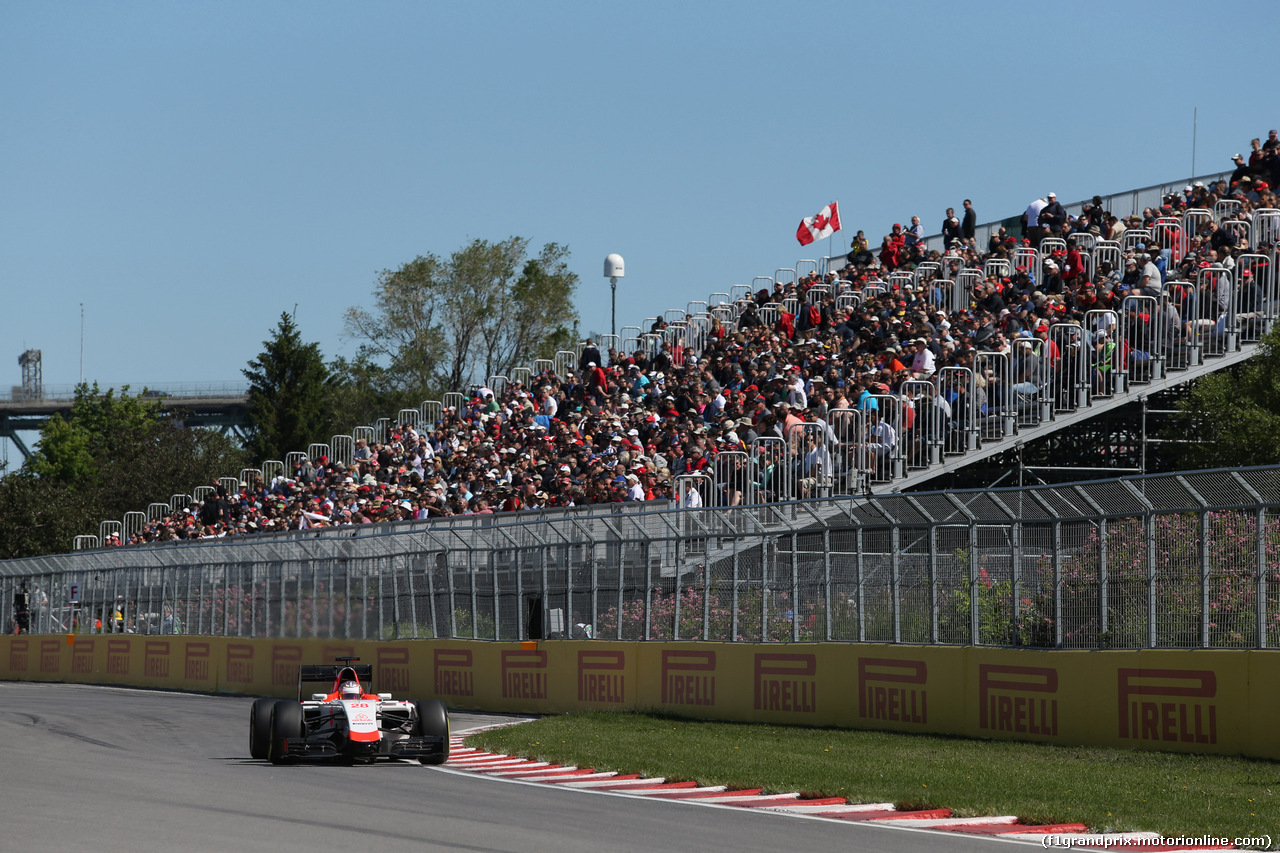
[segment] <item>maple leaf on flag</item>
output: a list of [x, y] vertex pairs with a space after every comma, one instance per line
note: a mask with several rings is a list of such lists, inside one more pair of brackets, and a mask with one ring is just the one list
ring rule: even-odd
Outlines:
[[816, 216], [803, 218], [797, 231], [796, 236], [801, 245], [808, 245], [816, 240], [825, 238], [837, 231], [841, 230], [838, 208], [838, 202], [833, 202], [821, 210]]

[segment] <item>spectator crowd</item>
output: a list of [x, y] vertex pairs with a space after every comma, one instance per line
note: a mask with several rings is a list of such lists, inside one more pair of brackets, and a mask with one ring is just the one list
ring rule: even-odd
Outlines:
[[[910, 441], [930, 413], [935, 423], [956, 417], [963, 402], [937, 382], [940, 370], [973, 366], [981, 353], [1005, 353], [1016, 363], [1010, 385], [1034, 397], [1057, 358], [1053, 326], [1082, 323], [1090, 311], [1125, 311], [1127, 296], [1157, 297], [1160, 317], [1145, 309], [1128, 326], [1095, 329], [1090, 342], [1095, 383], [1105, 383], [1107, 372], [1143, 356], [1137, 330], [1159, 323], [1173, 345], [1222, 309], [1193, 287], [1202, 269], [1234, 269], [1241, 254], [1276, 259], [1272, 242], [1250, 247], [1248, 225], [1257, 211], [1276, 209], [1280, 143], [1273, 129], [1265, 140], [1254, 139], [1248, 156], [1235, 154], [1229, 180], [1189, 185], [1139, 214], [1116, 218], [1097, 196], [1072, 217], [1051, 191], [1027, 207], [1019, 236], [1000, 228], [978, 246], [976, 213], [967, 198], [959, 215], [948, 208], [942, 222], [943, 247], [930, 250], [918, 215], [892, 227], [876, 249], [858, 230], [843, 268], [798, 277], [743, 298], [731, 315], [715, 311], [696, 348], [677, 335], [627, 353], [586, 342], [575, 370], [542, 373], [495, 388], [474, 388], [463, 405], [446, 408], [437, 424], [390, 426], [381, 442], [359, 440], [352, 460], [304, 459], [271, 481], [257, 476], [145, 525], [123, 544], [606, 503], [674, 500], [680, 475], [712, 473], [723, 453], [759, 454], [761, 438], [780, 439], [793, 456], [752, 468], [759, 498], [776, 500], [811, 496], [815, 469], [825, 466], [819, 439], [839, 410], [860, 411], [859, 462], [872, 470], [895, 441]], [[923, 263], [955, 282], [963, 269], [977, 271], [977, 284], [959, 300], [938, 300], [930, 284], [891, 274], [920, 269]], [[1118, 264], [1100, 260], [1091, 250], [1101, 240], [1127, 247]], [[1189, 224], [1196, 233], [1160, 242], [1160, 219]], [[1016, 261], [1052, 237], [1032, 267]], [[888, 397], [903, 401], [892, 419], [876, 402]], [[793, 465], [792, 478], [769, 478], [770, 465]], [[714, 499], [727, 505], [745, 500], [738, 488]], [[1241, 271], [1235, 287], [1248, 288], [1257, 265]], [[1182, 219], [1188, 210], [1215, 210], [1215, 216]], [[1131, 228], [1151, 234], [1138, 242], [1123, 240]], [[691, 489], [680, 498], [696, 504], [707, 498]], [[934, 394], [906, 393], [933, 382]], [[666, 323], [658, 319], [649, 331], [662, 334]]]

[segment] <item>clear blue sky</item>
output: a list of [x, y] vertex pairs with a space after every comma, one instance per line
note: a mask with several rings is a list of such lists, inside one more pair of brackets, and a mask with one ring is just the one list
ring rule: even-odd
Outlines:
[[1188, 176], [1192, 165], [1192, 108], [1199, 108], [1197, 172], [1227, 169], [1230, 156], [1280, 122], [1265, 46], [1280, 26], [1280, 4], [946, 3], [843, 4], [721, 3], [38, 2], [0, 0], [0, 390], [21, 382], [17, 356], [26, 347], [42, 349], [45, 384], [73, 383], [80, 378], [80, 304], [84, 304], [84, 378], [112, 385], [236, 381], [283, 311], [294, 311], [303, 335], [330, 356], [355, 350], [342, 336], [342, 311], [368, 298], [376, 272], [429, 252], [446, 254], [473, 237], [567, 243], [581, 281], [577, 302], [584, 332], [609, 330], [609, 286], [601, 274], [604, 255], [618, 251], [628, 264], [618, 295], [619, 326], [811, 257], [793, 238], [799, 220], [838, 198], [846, 230], [835, 238], [841, 252], [859, 227], [876, 242], [892, 222], [918, 214], [933, 233], [945, 208], [972, 197], [981, 222], [1014, 214], [1051, 189], [1065, 201]]

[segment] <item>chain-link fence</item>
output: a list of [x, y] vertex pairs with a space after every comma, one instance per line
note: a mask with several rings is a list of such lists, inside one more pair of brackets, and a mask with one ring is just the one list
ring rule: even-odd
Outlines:
[[507, 640], [566, 637], [754, 642], [839, 641], [970, 644], [1078, 648], [1256, 648], [1280, 645], [1280, 466], [1117, 479], [1075, 485], [891, 495], [715, 509], [630, 504], [458, 518], [442, 521], [330, 528], [287, 534], [102, 550], [0, 563], [0, 613], [9, 629], [44, 633], [85, 632], [185, 633], [249, 637], [464, 638]]

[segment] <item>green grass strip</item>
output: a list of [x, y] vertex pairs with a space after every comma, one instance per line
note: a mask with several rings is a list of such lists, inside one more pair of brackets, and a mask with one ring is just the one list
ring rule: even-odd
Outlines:
[[538, 760], [741, 788], [763, 786], [767, 792], [801, 791], [806, 796], [844, 796], [852, 802], [893, 802], [903, 809], [951, 807], [959, 816], [1017, 815], [1026, 823], [1083, 823], [1093, 831], [1155, 831], [1163, 835], [1268, 836], [1280, 844], [1280, 762], [1221, 756], [1171, 754], [1088, 747], [1067, 747], [938, 736], [697, 721], [642, 714], [593, 712], [551, 717], [468, 737], [469, 746]]

